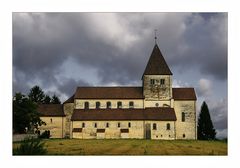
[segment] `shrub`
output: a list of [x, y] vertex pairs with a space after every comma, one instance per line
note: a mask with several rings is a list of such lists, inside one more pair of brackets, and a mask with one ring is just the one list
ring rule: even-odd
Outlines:
[[24, 139], [21, 143], [19, 147], [13, 150], [13, 155], [43, 155], [47, 153], [47, 151], [44, 147], [44, 143], [42, 143], [40, 139], [29, 138], [25, 138], [27, 139]]
[[40, 136], [39, 134], [39, 138], [47, 139], [50, 138], [50, 131], [47, 131], [43, 132]]

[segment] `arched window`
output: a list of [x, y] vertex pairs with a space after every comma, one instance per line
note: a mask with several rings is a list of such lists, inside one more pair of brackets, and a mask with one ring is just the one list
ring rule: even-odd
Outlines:
[[182, 122], [185, 122], [185, 114], [186, 113], [182, 112]]
[[166, 128], [167, 126], [167, 130], [170, 130], [170, 123], [167, 123]]
[[82, 123], [82, 128], [84, 128], [85, 127], [85, 123]]
[[84, 104], [84, 108], [87, 109], [89, 109], [89, 102], [85, 102]]
[[118, 127], [120, 127], [120, 121], [118, 124]]
[[157, 130], [157, 126], [156, 123], [153, 123], [153, 130]]
[[131, 123], [129, 121], [128, 125], [129, 129], [131, 127]]
[[134, 102], [132, 101], [130, 102], [129, 103], [129, 108], [134, 108]]
[[97, 128], [97, 123], [94, 123], [94, 127]]
[[50, 121], [52, 124], [53, 121], [51, 117]]
[[183, 138], [185, 138], [185, 134], [183, 134]]
[[96, 102], [96, 109], [100, 109], [100, 102]]
[[111, 109], [111, 102], [107, 102], [107, 109]]
[[120, 109], [122, 108], [122, 102], [117, 102], [117, 108]]
[[109, 127], [109, 123], [106, 123], [106, 127], [108, 128]]

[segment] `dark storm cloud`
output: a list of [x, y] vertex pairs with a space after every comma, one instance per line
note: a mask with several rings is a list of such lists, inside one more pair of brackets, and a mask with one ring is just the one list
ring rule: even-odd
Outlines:
[[[95, 13], [13, 13], [13, 61], [15, 82], [22, 86], [14, 89], [16, 90], [24, 88], [23, 78], [28, 83], [32, 83], [37, 82], [41, 83], [43, 88], [47, 88], [53, 84], [58, 90], [67, 89], [67, 84], [71, 88], [76, 84], [75, 86], [89, 82], [78, 79], [72, 79], [71, 74], [65, 77], [70, 81], [62, 83], [56, 76], [62, 73], [60, 66], [70, 57], [74, 59], [79, 66], [86, 65], [90, 68], [97, 69], [97, 74], [100, 83], [94, 83], [102, 85], [114, 82], [123, 85], [136, 82], [140, 80], [154, 44], [153, 37], [153, 29], [158, 28], [158, 37], [159, 45], [168, 63], [173, 71], [180, 70], [184, 71], [190, 68], [198, 68], [203, 73], [211, 75], [218, 79], [226, 79], [227, 56], [226, 35], [226, 14], [215, 14], [208, 17], [199, 14], [181, 13], [120, 13], [116, 14], [108, 13], [103, 14]], [[20, 72], [23, 77], [19, 80], [17, 76]], [[71, 89], [65, 93], [70, 94]]]
[[79, 86], [86, 86], [90, 85], [86, 82], [81, 80], [77, 81], [73, 79], [67, 79], [69, 80], [65, 80], [67, 81], [59, 86], [58, 87], [58, 88], [61, 92], [62, 93], [66, 95], [71, 95], [69, 96], [73, 95], [76, 90], [76, 87]]

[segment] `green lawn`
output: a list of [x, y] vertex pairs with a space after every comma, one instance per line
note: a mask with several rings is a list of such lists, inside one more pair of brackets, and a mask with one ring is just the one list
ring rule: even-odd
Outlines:
[[[210, 141], [176, 140], [172, 141], [154, 140], [138, 140], [134, 139], [128, 140], [89, 140], [67, 139], [51, 139], [47, 140], [43, 140], [47, 149], [49, 155], [227, 155], [227, 143], [222, 141]], [[16, 148], [20, 143], [13, 143], [13, 148]]]

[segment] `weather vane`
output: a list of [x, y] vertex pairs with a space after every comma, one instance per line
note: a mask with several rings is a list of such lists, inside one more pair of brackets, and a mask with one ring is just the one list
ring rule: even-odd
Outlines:
[[157, 29], [154, 29], [155, 33], [155, 39], [154, 37], [155, 41], [155, 45], [157, 42]]

